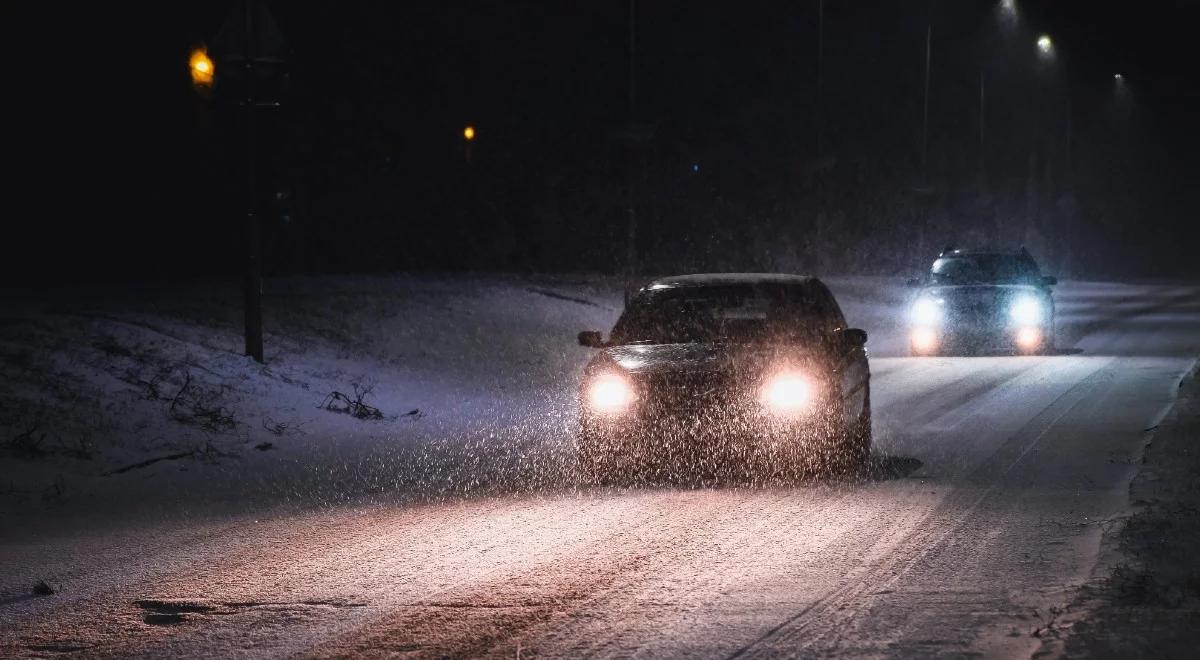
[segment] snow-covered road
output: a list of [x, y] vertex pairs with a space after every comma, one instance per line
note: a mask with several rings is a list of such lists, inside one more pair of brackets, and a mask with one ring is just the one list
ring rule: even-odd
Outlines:
[[[876, 443], [870, 479], [783, 487], [650, 485], [591, 489], [556, 478], [454, 498], [378, 498], [319, 508], [303, 503], [256, 512], [57, 527], [28, 520], [0, 531], [0, 657], [65, 653], [130, 657], [267, 655], [352, 656], [701, 656], [705, 657], [939, 655], [1028, 656], [1101, 559], [1101, 532], [1128, 507], [1127, 490], [1149, 431], [1170, 407], [1179, 380], [1200, 356], [1200, 288], [1193, 286], [1072, 284], [1059, 289], [1059, 345], [1070, 350], [1052, 357], [904, 358], [894, 298], [868, 279], [833, 282], [849, 320], [871, 331]], [[466, 434], [470, 438], [514, 438], [491, 464], [481, 443], [447, 480], [490, 471], [570, 472], [562, 434], [569, 424], [554, 417], [569, 393], [535, 381], [533, 403]], [[290, 463], [264, 482], [275, 488], [304, 481], [312, 466]], [[361, 476], [394, 469], [395, 463], [371, 462], [369, 453], [350, 470]], [[28, 595], [34, 581], [52, 575], [60, 592], [47, 598]], [[427, 461], [454, 461], [469, 455], [449, 450]], [[422, 483], [400, 488], [419, 496]]]

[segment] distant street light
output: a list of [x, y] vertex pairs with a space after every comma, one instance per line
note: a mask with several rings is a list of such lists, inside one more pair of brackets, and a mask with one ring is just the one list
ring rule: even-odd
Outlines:
[[1123, 97], [1127, 95], [1128, 91], [1127, 81], [1121, 72], [1113, 75], [1114, 84], [1114, 92], [1117, 97]]
[[1015, 29], [1021, 18], [1020, 13], [1016, 7], [1016, 0], [1000, 0], [1000, 4], [996, 5], [996, 22], [1000, 24], [1002, 30], [1009, 32]]
[[462, 131], [463, 143], [463, 150], [464, 160], [467, 165], [471, 165], [472, 155], [472, 143], [476, 137], [476, 129], [471, 125], [466, 125]]
[[205, 90], [212, 87], [214, 79], [215, 68], [213, 62], [209, 57], [204, 47], [200, 47], [193, 50], [189, 59], [189, 69], [193, 85], [199, 91]]
[[1053, 54], [1054, 45], [1052, 39], [1047, 35], [1042, 35], [1038, 37], [1036, 44], [1040, 53], [1047, 56]]

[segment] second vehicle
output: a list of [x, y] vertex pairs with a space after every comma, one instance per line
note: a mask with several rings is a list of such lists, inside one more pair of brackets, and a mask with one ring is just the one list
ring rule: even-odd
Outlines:
[[1047, 352], [1053, 348], [1055, 307], [1050, 287], [1057, 283], [1056, 278], [1041, 275], [1036, 263], [1026, 250], [1008, 251], [947, 249], [938, 256], [925, 278], [909, 281], [909, 285], [919, 289], [908, 310], [910, 353], [917, 356], [962, 353], [999, 352], [1030, 354]]

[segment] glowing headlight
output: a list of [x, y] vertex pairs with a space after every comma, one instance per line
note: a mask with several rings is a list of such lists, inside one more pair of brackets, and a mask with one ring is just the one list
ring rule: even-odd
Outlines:
[[1018, 347], [1024, 351], [1031, 351], [1040, 348], [1042, 343], [1042, 333], [1037, 327], [1021, 327], [1016, 334], [1016, 342]]
[[813, 389], [809, 380], [801, 375], [793, 374], [784, 374], [774, 377], [769, 381], [764, 389], [762, 398], [764, 403], [773, 410], [779, 412], [796, 412], [806, 409], [811, 404], [813, 396]]
[[1029, 296], [1022, 296], [1015, 300], [1009, 310], [1012, 321], [1020, 325], [1035, 325], [1041, 322], [1043, 313], [1042, 305], [1036, 298]]
[[919, 326], [930, 326], [935, 325], [941, 322], [943, 315], [943, 306], [944, 302], [942, 299], [924, 298], [919, 298], [913, 305], [910, 311], [912, 323]]
[[619, 412], [627, 408], [635, 399], [634, 391], [625, 379], [616, 375], [602, 375], [593, 380], [587, 389], [587, 400], [591, 408], [596, 411], [610, 413]]
[[938, 337], [937, 332], [929, 328], [918, 328], [913, 330], [910, 337], [911, 345], [914, 351], [922, 354], [934, 351], [938, 345]]

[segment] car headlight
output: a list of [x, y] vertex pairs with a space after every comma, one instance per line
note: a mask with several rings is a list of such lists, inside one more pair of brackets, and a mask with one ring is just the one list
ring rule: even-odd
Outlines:
[[1032, 296], [1021, 296], [1014, 300], [1009, 310], [1012, 321], [1023, 326], [1039, 324], [1042, 320], [1043, 314], [1043, 307], [1041, 302]]
[[1043, 339], [1042, 333], [1038, 328], [1032, 327], [1022, 327], [1017, 332], [1015, 337], [1018, 348], [1024, 351], [1032, 351], [1041, 348]]
[[814, 394], [811, 380], [800, 374], [788, 373], [774, 376], [766, 384], [762, 393], [762, 402], [774, 412], [789, 413], [799, 412], [807, 409], [811, 406]]
[[929, 353], [937, 349], [939, 340], [938, 334], [934, 329], [926, 327], [918, 327], [913, 330], [910, 336], [911, 347], [916, 353], [921, 354]]
[[930, 326], [938, 324], [942, 321], [944, 310], [944, 300], [926, 297], [922, 297], [915, 301], [910, 311], [910, 316], [914, 325], [923, 326]]
[[596, 377], [588, 386], [586, 390], [586, 399], [589, 406], [592, 410], [603, 413], [615, 413], [623, 411], [629, 407], [636, 398], [633, 388], [624, 377], [614, 374], [607, 374]]

